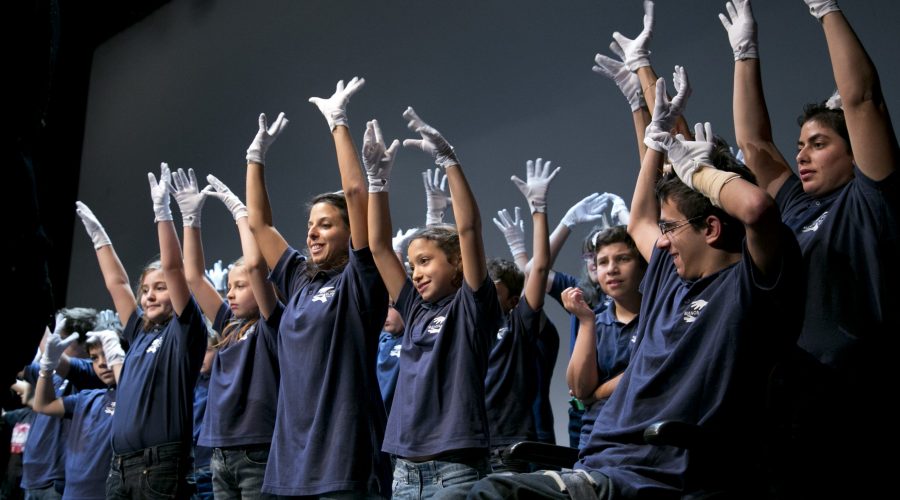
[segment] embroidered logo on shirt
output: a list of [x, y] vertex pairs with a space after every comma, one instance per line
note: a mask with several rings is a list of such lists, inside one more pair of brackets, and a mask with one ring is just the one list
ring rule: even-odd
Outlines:
[[436, 316], [431, 322], [426, 329], [426, 333], [435, 334], [439, 333], [443, 327], [446, 317], [444, 316]]
[[507, 327], [503, 327], [498, 330], [497, 336], [497, 340], [502, 340], [509, 329]]
[[636, 332], [635, 334], [632, 335], [630, 339], [630, 343], [635, 344], [636, 344], [637, 336]]
[[104, 408], [104, 413], [111, 415], [114, 415], [116, 403], [114, 401], [107, 404]]
[[319, 302], [326, 303], [330, 298], [334, 296], [335, 292], [335, 287], [330, 286], [320, 288], [312, 299], [312, 302]]
[[699, 316], [701, 311], [708, 303], [707, 301], [703, 300], [694, 300], [690, 305], [685, 311], [683, 317], [684, 322], [689, 323], [695, 322]]
[[401, 345], [399, 344], [394, 346], [393, 346], [389, 354], [390, 357], [400, 357]]
[[150, 346], [146, 349], [145, 353], [156, 353], [160, 347], [162, 343], [162, 338], [158, 337], [151, 342]]
[[829, 212], [825, 211], [815, 220], [810, 224], [802, 228], [802, 232], [815, 232], [820, 226], [823, 223]]

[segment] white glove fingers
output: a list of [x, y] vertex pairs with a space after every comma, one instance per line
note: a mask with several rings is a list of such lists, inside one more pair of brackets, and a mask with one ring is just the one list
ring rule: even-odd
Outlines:
[[614, 40], [609, 46], [610, 50], [622, 60], [626, 59], [624, 51], [621, 46], [618, 42]]
[[720, 13], [719, 12], [718, 16], [723, 26], [726, 31], [730, 30], [732, 26], [732, 24], [724, 14]]
[[705, 141], [703, 124], [699, 122], [694, 125], [694, 130], [695, 140], [700, 141]]
[[527, 184], [515, 175], [512, 175], [510, 179], [520, 190], [524, 192], [524, 189], [526, 185]]
[[264, 113], [260, 113], [258, 120], [259, 127], [259, 131], [266, 131], [268, 127], [266, 114]]
[[343, 91], [345, 87], [344, 80], [343, 81], [342, 79], [337, 82], [334, 94], [338, 94], [342, 92]]
[[429, 152], [425, 144], [425, 141], [421, 139], [404, 139], [402, 143], [403, 146], [406, 147], [416, 148], [421, 150], [425, 152]]
[[265, 130], [270, 136], [275, 137], [280, 134], [282, 130], [286, 127], [289, 121], [285, 116], [285, 112], [280, 112], [278, 116], [273, 124]]
[[737, 9], [736, 9], [734, 4], [730, 1], [726, 3], [726, 10], [731, 20], [734, 21], [738, 18], [738, 14]]
[[[534, 173], [535, 169], [534, 161], [530, 160], [526, 160], [526, 179], [530, 179], [530, 178], [534, 177]], [[516, 179], [519, 177], [514, 176], [513, 175]]]
[[[439, 187], [441, 191], [446, 192], [447, 190], [447, 184], [448, 180], [447, 175], [441, 172], [441, 179]], [[435, 169], [437, 176], [437, 173], [441, 170], [438, 168]]]
[[193, 190], [197, 190], [198, 188], [198, 184], [196, 176], [194, 170], [191, 168], [188, 169], [188, 174], [190, 186]]
[[519, 222], [517, 223], [521, 226], [523, 225], [523, 221], [520, 217], [521, 210], [520, 207], [516, 206], [514, 208], [514, 221]]
[[391, 144], [384, 153], [387, 158], [391, 159], [395, 158], [396, 153], [400, 146], [400, 142], [398, 139], [394, 139]]
[[370, 123], [374, 132], [374, 136], [376, 143], [383, 146], [385, 144], [382, 132], [379, 125], [377, 119], [373, 119]]
[[74, 343], [80, 338], [80, 334], [77, 332], [73, 332], [65, 338], [60, 340], [59, 346], [64, 350]]
[[714, 138], [712, 130], [711, 123], [709, 122], [705, 122], [704, 126], [706, 135], [706, 141], [712, 143], [714, 143]]
[[667, 111], [668, 105], [668, 98], [666, 94], [666, 83], [663, 77], [657, 78], [656, 87], [656, 100], [653, 113], [653, 120], [657, 120], [658, 118], [662, 118]]

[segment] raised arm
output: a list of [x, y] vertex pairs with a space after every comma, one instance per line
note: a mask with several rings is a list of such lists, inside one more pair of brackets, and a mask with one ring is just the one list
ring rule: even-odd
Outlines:
[[117, 255], [105, 230], [91, 210], [82, 202], [76, 201], [76, 211], [93, 243], [100, 268], [107, 289], [112, 299], [117, 312], [122, 321], [126, 321], [137, 308], [137, 301], [132, 290], [125, 270]]
[[214, 176], [210, 174], [206, 180], [211, 184], [202, 190], [205, 195], [219, 199], [231, 213], [238, 228], [244, 260], [244, 265], [249, 274], [251, 287], [262, 317], [267, 318], [272, 314], [277, 303], [277, 297], [273, 285], [267, 281], [268, 269], [251, 231], [248, 220], [248, 211], [245, 205], [227, 186]]
[[735, 59], [733, 101], [734, 127], [737, 144], [743, 153], [745, 163], [755, 175], [760, 187], [774, 197], [785, 181], [791, 174], [790, 166], [774, 144], [769, 116], [762, 86], [760, 61], [758, 56], [757, 39], [757, 28], [749, 0], [735, 0], [726, 4], [727, 16], [719, 14], [720, 19], [728, 34], [729, 41], [732, 47]]
[[368, 204], [368, 224], [369, 246], [380, 275], [391, 298], [397, 299], [407, 279], [407, 275], [397, 252], [395, 252], [391, 235], [392, 229], [388, 193], [391, 169], [400, 142], [396, 140], [387, 149], [377, 120], [368, 121], [364, 137], [363, 154], [363, 165], [366, 171], [369, 187]]
[[56, 397], [53, 381], [53, 374], [60, 363], [60, 358], [64, 355], [64, 351], [80, 337], [79, 332], [73, 332], [66, 338], [61, 337], [66, 319], [59, 313], [56, 318], [55, 332], [47, 337], [43, 347], [43, 352], [41, 356], [39, 374], [37, 381], [33, 406], [35, 411], [52, 416], [62, 417], [64, 413], [62, 401]]
[[515, 216], [511, 217], [507, 209], [502, 209], [497, 212], [499, 218], [493, 218], [494, 224], [503, 235], [517, 268], [525, 274], [529, 264], [528, 256], [525, 244], [524, 221], [520, 217], [520, 209], [517, 205], [514, 209]]
[[542, 164], [542, 159], [538, 158], [533, 163], [530, 159], [526, 164], [526, 182], [514, 175], [511, 179], [525, 197], [531, 210], [533, 219], [533, 258], [531, 270], [526, 280], [524, 292], [526, 301], [531, 309], [538, 310], [543, 306], [550, 268], [550, 254], [547, 217], [547, 192], [550, 183], [560, 169], [560, 166], [551, 171], [550, 160]]
[[330, 128], [335, 145], [343, 192], [347, 202], [352, 248], [359, 249], [369, 246], [367, 222], [368, 198], [366, 183], [362, 175], [359, 159], [348, 127], [347, 116], [347, 108], [351, 96], [357, 92], [365, 83], [364, 79], [353, 77], [345, 87], [343, 79], [338, 82], [334, 94], [328, 99], [313, 97], [308, 100], [315, 104], [325, 117]]
[[202, 245], [201, 232], [201, 213], [205, 198], [204, 194], [199, 191], [197, 180], [193, 169], [189, 169], [187, 174], [180, 168], [173, 176], [172, 194], [182, 214], [184, 242], [184, 272], [187, 282], [203, 313], [210, 321], [214, 321], [219, 309], [223, 302], [221, 296], [205, 277], [205, 259]]
[[264, 168], [265, 154], [268, 148], [286, 126], [288, 122], [283, 113], [279, 115], [270, 128], [267, 123], [266, 115], [262, 113], [259, 117], [259, 130], [247, 151], [247, 164], [246, 193], [249, 219], [249, 225], [261, 253], [269, 268], [274, 268], [288, 246], [287, 242], [274, 226], [272, 214], [265, 182]]
[[407, 139], [402, 142], [404, 146], [418, 148], [432, 155], [437, 165], [444, 168], [448, 179], [452, 201], [454, 217], [459, 235], [464, 278], [469, 287], [477, 291], [487, 275], [487, 268], [484, 249], [480, 213], [476, 202], [452, 147], [440, 133], [419, 118], [411, 106], [402, 115], [409, 121], [408, 128], [421, 135], [421, 139]]
[[[125, 356], [118, 334], [112, 330], [103, 330], [88, 333], [88, 341], [95, 339], [101, 343], [105, 359], [105, 364], [112, 370], [116, 384], [118, 385]], [[94, 362], [94, 356], [92, 356], [92, 362]]]
[[166, 163], [161, 163], [161, 173], [158, 183], [154, 173], [148, 173], [148, 177], [159, 238], [161, 267], [166, 281], [166, 285], [175, 314], [179, 316], [183, 313], [191, 298], [191, 293], [184, 272], [183, 259], [169, 204], [172, 183], [170, 170]]
[[813, 15], [821, 21], [824, 30], [836, 84], [840, 95], [855, 163], [866, 176], [877, 181], [882, 180], [895, 171], [900, 154], [896, 137], [884, 98], [876, 68], [846, 18], [839, 9], [835, 0], [805, 0]]
[[576, 287], [569, 287], [561, 294], [564, 308], [579, 319], [579, 325], [577, 338], [566, 372], [566, 379], [568, 387], [577, 399], [588, 399], [592, 397], [599, 380], [597, 364], [595, 315], [584, 300], [582, 291]]
[[639, 158], [643, 159], [646, 148], [643, 142], [643, 135], [646, 127], [650, 121], [650, 116], [643, 93], [640, 79], [637, 74], [628, 70], [624, 63], [625, 56], [617, 42], [613, 42], [609, 47], [620, 59], [615, 59], [599, 53], [595, 54], [595, 64], [591, 70], [610, 79], [616, 84], [626, 99], [632, 112]]

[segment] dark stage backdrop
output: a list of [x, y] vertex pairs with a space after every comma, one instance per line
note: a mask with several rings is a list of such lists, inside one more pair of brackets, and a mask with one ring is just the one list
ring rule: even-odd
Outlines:
[[[608, 53], [613, 30], [634, 38], [642, 27], [641, 1], [483, 1], [357, 2], [333, 1], [173, 1], [99, 47], [94, 54], [78, 197], [89, 205], [104, 224], [133, 281], [144, 263], [159, 253], [146, 175], [166, 160], [172, 168], [193, 167], [201, 179], [212, 172], [244, 197], [245, 151], [257, 130], [257, 114], [284, 111], [292, 122], [267, 155], [267, 178], [276, 226], [294, 247], [305, 246], [305, 201], [313, 194], [340, 187], [333, 144], [324, 119], [308, 97], [329, 97], [337, 80], [362, 75], [368, 83], [350, 102], [350, 127], [359, 147], [367, 119], [378, 118], [387, 139], [412, 137], [400, 115], [409, 104], [455, 146], [480, 205], [488, 256], [510, 257], [507, 246], [491, 220], [499, 209], [526, 204], [508, 177], [524, 176], [525, 160], [543, 157], [562, 167], [549, 196], [551, 230], [572, 203], [594, 191], [616, 192], [630, 202], [638, 164], [629, 108], [614, 83], [590, 71], [596, 51]], [[798, 130], [795, 120], [804, 102], [827, 98], [835, 88], [821, 28], [800, 0], [758, 0], [753, 4], [759, 25], [764, 83], [777, 142], [792, 164]], [[673, 64], [685, 65], [694, 89], [686, 113], [689, 122], [711, 121], [716, 132], [733, 142], [731, 111], [733, 56], [717, 14], [724, 11], [724, 1], [699, 0], [657, 1], [652, 61], [659, 74], [670, 80]], [[900, 3], [844, 0], [840, 3], [879, 68], [889, 106], [897, 111], [900, 77], [896, 68]], [[424, 196], [420, 172], [434, 165], [419, 151], [401, 150], [393, 171], [391, 199], [395, 228], [424, 224]], [[111, 307], [89, 240], [76, 226], [68, 290], [69, 304]], [[203, 211], [203, 235], [208, 263], [215, 259], [234, 260], [239, 254], [237, 231], [228, 212], [212, 198]], [[568, 316], [552, 300], [546, 308], [562, 334], [553, 392], [558, 443], [567, 443], [565, 369], [568, 356]], [[580, 243], [588, 227], [575, 231], [554, 268], [571, 273], [580, 273]]]

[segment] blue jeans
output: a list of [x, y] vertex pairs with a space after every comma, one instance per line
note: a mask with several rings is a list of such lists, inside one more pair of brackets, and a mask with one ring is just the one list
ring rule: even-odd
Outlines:
[[226, 449], [220, 448], [215, 448], [211, 459], [212, 481], [213, 492], [216, 500], [227, 499], [257, 499], [266, 497], [261, 492], [269, 451], [269, 445], [264, 446]]
[[106, 499], [153, 499], [166, 498], [181, 499], [190, 498], [193, 492], [186, 478], [192, 472], [191, 446], [178, 443], [169, 443], [126, 454], [115, 455], [112, 460], [110, 472], [106, 482]]
[[192, 500], [214, 500], [212, 481], [211, 483], [212, 474], [209, 465], [201, 467], [196, 467], [191, 476], [191, 481], [194, 485], [195, 491]]
[[412, 499], [417, 500], [429, 498], [441, 491], [450, 488], [466, 488], [478, 480], [487, 476], [491, 471], [488, 457], [486, 456], [453, 461], [435, 460], [417, 463], [397, 457], [394, 469], [392, 485], [393, 499], [398, 500]]
[[43, 488], [35, 489], [29, 489], [25, 490], [25, 500], [58, 500], [62, 498], [62, 494], [61, 493], [55, 484]]

